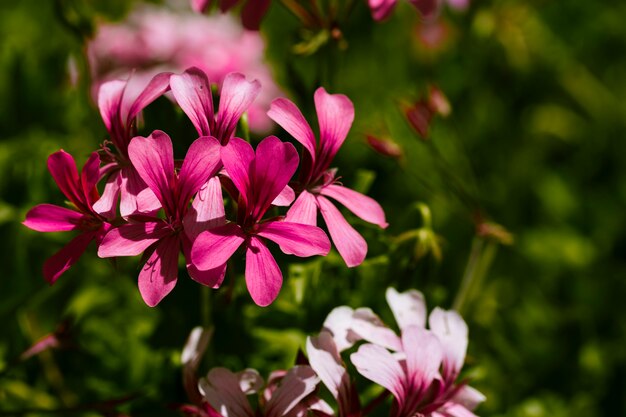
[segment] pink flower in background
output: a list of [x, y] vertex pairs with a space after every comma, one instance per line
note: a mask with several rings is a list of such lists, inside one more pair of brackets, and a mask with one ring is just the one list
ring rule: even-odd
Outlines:
[[317, 142], [311, 128], [300, 111], [294, 103], [284, 98], [276, 99], [272, 104], [268, 115], [305, 147], [297, 189], [299, 196], [287, 214], [286, 221], [311, 225], [317, 225], [317, 211], [321, 212], [334, 244], [348, 266], [353, 267], [361, 264], [367, 254], [367, 244], [364, 238], [348, 223], [340, 212], [328, 198], [336, 200], [362, 219], [383, 228], [387, 226], [382, 208], [375, 200], [343, 186], [339, 184], [335, 169], [329, 169], [334, 157], [345, 140], [354, 118], [354, 108], [352, 102], [344, 95], [327, 93], [324, 88], [319, 88], [315, 93], [314, 99], [320, 128], [319, 142]]
[[[379, 21], [386, 19], [391, 13], [395, 7], [398, 0], [367, 0], [374, 20]], [[440, 8], [441, 0], [407, 0], [426, 18], [431, 18], [437, 15]]]
[[[135, 137], [128, 146], [129, 157], [137, 172], [161, 203], [165, 215], [164, 219], [146, 215], [129, 216], [129, 223], [110, 230], [104, 238], [98, 250], [99, 257], [134, 256], [143, 252], [147, 260], [139, 273], [139, 290], [146, 304], [152, 307], [158, 304], [175, 286], [178, 274], [178, 260], [181, 249], [185, 256], [189, 273], [194, 280], [211, 287], [219, 286], [223, 278], [225, 267], [200, 272], [191, 264], [189, 254], [192, 241], [201, 231], [224, 223], [224, 210], [219, 180], [213, 177], [219, 167], [219, 143], [213, 137], [199, 137], [189, 148], [178, 175], [175, 170], [172, 143], [168, 135], [156, 130], [149, 138]], [[190, 209], [188, 202], [201, 190]]]
[[100, 87], [98, 94], [98, 104], [101, 115], [108, 132], [110, 140], [115, 147], [114, 152], [105, 145], [102, 153], [104, 165], [101, 173], [108, 176], [102, 198], [93, 206], [97, 212], [111, 216], [116, 216], [118, 198], [120, 202], [120, 214], [125, 217], [136, 212], [148, 212], [160, 209], [160, 203], [146, 185], [130, 162], [128, 154], [128, 147], [131, 140], [137, 133], [137, 119], [141, 111], [148, 105], [166, 92], [169, 88], [169, 81], [170, 73], [162, 73], [155, 76], [148, 82], [141, 77], [132, 76], [126, 81], [114, 80], [103, 83]]
[[259, 81], [247, 81], [244, 75], [237, 73], [228, 74], [224, 80], [220, 96], [219, 109], [215, 116], [209, 80], [204, 72], [197, 68], [193, 67], [186, 70], [182, 75], [172, 75], [170, 81], [172, 92], [179, 105], [190, 119], [200, 136], [213, 136], [223, 145], [227, 145], [234, 133], [238, 122], [242, 115], [251, 106], [261, 89]]
[[305, 257], [316, 255], [326, 255], [330, 249], [330, 243], [324, 232], [317, 227], [274, 219], [262, 221], [264, 215], [272, 203], [286, 187], [298, 165], [298, 153], [291, 143], [284, 143], [271, 135], [260, 142], [255, 152], [250, 144], [238, 138], [232, 138], [227, 146], [221, 149], [222, 162], [226, 171], [239, 193], [237, 223], [230, 223], [202, 232], [194, 242], [191, 255], [193, 263], [201, 270], [221, 268], [242, 244], [246, 250], [246, 262], [245, 277], [248, 290], [255, 303], [261, 306], [266, 306], [273, 302], [282, 287], [282, 274], [274, 258], [266, 245], [266, 239], [275, 242], [284, 253]]
[[221, 86], [228, 73], [239, 72], [259, 81], [263, 87], [258, 98], [247, 112], [251, 129], [256, 132], [265, 132], [271, 130], [272, 124], [266, 113], [272, 99], [283, 95], [274, 80], [270, 68], [264, 61], [265, 42], [258, 32], [244, 30], [231, 15], [204, 16], [192, 12], [145, 6], [131, 13], [125, 21], [115, 24], [104, 24], [99, 27], [95, 37], [86, 47], [95, 89], [106, 80], [125, 78], [134, 70], [134, 76], [149, 75], [164, 71], [181, 72], [190, 67], [197, 67], [206, 73], [210, 81]]
[[53, 178], [61, 191], [71, 203], [72, 209], [49, 204], [40, 204], [29, 211], [23, 224], [31, 229], [42, 232], [57, 232], [78, 230], [80, 234], [73, 239], [64, 247], [44, 263], [43, 270], [44, 277], [50, 284], [54, 284], [58, 278], [78, 260], [92, 240], [99, 245], [110, 226], [108, 218], [96, 212], [93, 207], [99, 196], [96, 185], [100, 178], [100, 158], [96, 152], [92, 153], [79, 175], [74, 159], [71, 155], [62, 150], [51, 154], [48, 159], [48, 168]]
[[[251, 30], [258, 30], [261, 22], [267, 11], [272, 0], [246, 0], [242, 1], [238, 0], [219, 0], [219, 6], [222, 12], [226, 12], [240, 3], [244, 4], [241, 14], [241, 18], [244, 28]], [[199, 13], [204, 13], [210, 6], [213, 0], [191, 0], [191, 5], [193, 10]]]

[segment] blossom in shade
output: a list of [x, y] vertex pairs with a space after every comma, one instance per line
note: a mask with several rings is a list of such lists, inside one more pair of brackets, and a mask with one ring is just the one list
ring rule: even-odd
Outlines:
[[228, 146], [221, 148], [221, 159], [228, 176], [238, 191], [238, 213], [236, 221], [200, 233], [193, 244], [191, 255], [193, 263], [202, 271], [222, 267], [240, 246], [244, 245], [246, 253], [245, 277], [248, 290], [255, 303], [261, 306], [267, 306], [277, 297], [282, 284], [282, 273], [266, 245], [266, 239], [275, 242], [284, 253], [305, 257], [316, 255], [326, 255], [330, 249], [330, 242], [322, 230], [314, 226], [275, 219], [261, 220], [272, 203], [286, 187], [298, 164], [298, 153], [291, 143], [283, 143], [273, 135], [260, 142], [255, 152], [250, 144], [238, 138], [232, 138]]
[[[368, 0], [368, 4], [370, 8], [374, 20], [379, 21], [386, 19], [392, 12], [396, 5], [398, 0]], [[441, 0], [408, 0], [408, 2], [416, 8], [425, 18], [429, 19], [435, 17], [439, 12], [441, 5]]]
[[373, 199], [341, 185], [338, 181], [335, 169], [330, 169], [330, 164], [346, 137], [354, 119], [354, 108], [352, 102], [343, 94], [328, 94], [324, 88], [317, 88], [314, 98], [320, 129], [320, 137], [318, 143], [311, 128], [300, 111], [294, 103], [284, 98], [276, 99], [272, 104], [268, 115], [299, 142], [303, 145], [304, 149], [299, 179], [295, 186], [299, 195], [287, 214], [286, 221], [312, 225], [317, 225], [317, 211], [321, 212], [334, 244], [348, 266], [353, 267], [363, 262], [367, 252], [367, 242], [346, 220], [329, 198], [336, 200], [362, 219], [383, 228], [387, 226], [384, 212], [380, 205]]
[[[226, 12], [235, 6], [239, 3], [244, 3], [241, 14], [241, 18], [244, 28], [251, 30], [258, 30], [261, 22], [267, 11], [272, 0], [246, 0], [242, 1], [238, 0], [219, 0], [219, 6], [222, 12]], [[212, 0], [191, 0], [191, 5], [193, 10], [199, 13], [203, 13], [208, 9], [212, 2]]]
[[437, 417], [467, 417], [474, 416], [472, 410], [485, 399], [483, 395], [463, 382], [456, 383], [464, 361], [468, 340], [468, 327], [458, 313], [435, 308], [428, 319], [430, 329], [426, 329], [426, 308], [422, 294], [415, 290], [399, 293], [391, 287], [387, 291], [387, 299], [402, 334], [398, 336], [372, 313], [357, 316], [355, 311], [348, 326], [360, 338], [370, 342], [360, 346], [357, 352], [351, 354], [351, 360], [359, 373], [387, 389], [394, 396], [393, 417], [409, 417], [417, 415]]
[[[186, 258], [188, 272], [193, 279], [207, 286], [218, 287], [224, 277], [224, 266], [199, 272], [190, 261], [191, 241], [204, 229], [224, 223], [224, 210], [219, 180], [214, 177], [219, 167], [219, 144], [215, 138], [203, 136], [192, 143], [188, 150], [179, 172], [175, 171], [172, 143], [168, 135], [160, 131], [154, 131], [150, 137], [135, 137], [128, 146], [129, 157], [138, 174], [156, 196], [163, 207], [165, 218], [160, 218], [145, 214], [129, 216], [129, 223], [110, 230], [104, 238], [98, 250], [99, 257], [134, 256], [144, 252], [145, 263], [139, 274], [139, 290], [146, 304], [154, 307], [175, 287], [178, 274], [178, 258], [181, 249]], [[191, 206], [189, 201], [198, 193]]]
[[103, 120], [109, 134], [110, 142], [116, 147], [113, 151], [104, 145], [102, 155], [103, 163], [102, 174], [108, 176], [102, 197], [94, 206], [95, 211], [104, 214], [115, 215], [117, 210], [117, 203], [119, 198], [121, 215], [125, 217], [136, 212], [148, 212], [160, 209], [160, 203], [139, 175], [129, 160], [128, 149], [131, 139], [137, 134], [137, 117], [144, 108], [166, 92], [169, 88], [169, 73], [161, 73], [152, 78], [146, 85], [146, 81], [140, 77], [132, 77], [125, 81], [119, 80], [112, 80], [101, 85], [98, 94], [98, 106]]
[[214, 111], [210, 83], [205, 73], [198, 68], [193, 67], [178, 75], [171, 75], [170, 82], [172, 92], [179, 105], [190, 119], [200, 136], [213, 136], [223, 145], [227, 145], [234, 133], [238, 122], [243, 114], [250, 106], [261, 90], [261, 84], [257, 81], [247, 81], [244, 75], [237, 73], [228, 74], [225, 78], [221, 90], [219, 108], [216, 115]]
[[100, 178], [100, 157], [96, 152], [92, 153], [79, 174], [73, 157], [62, 149], [48, 157], [48, 168], [53, 178], [61, 191], [67, 198], [72, 208], [67, 208], [49, 204], [41, 204], [36, 206], [29, 211], [23, 224], [31, 229], [42, 232], [80, 231], [79, 235], [74, 238], [64, 247], [45, 262], [43, 268], [44, 278], [51, 284], [55, 283], [58, 278], [77, 261], [84, 252], [91, 241], [95, 241], [98, 246], [111, 226], [108, 222], [110, 218], [96, 212], [93, 207], [99, 198], [96, 185]]

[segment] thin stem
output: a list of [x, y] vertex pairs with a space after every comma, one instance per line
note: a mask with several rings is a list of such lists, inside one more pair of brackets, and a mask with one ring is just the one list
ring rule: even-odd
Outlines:
[[476, 236], [473, 240], [469, 258], [464, 273], [459, 291], [457, 294], [453, 304], [453, 309], [460, 313], [466, 303], [470, 288], [475, 278], [481, 256], [485, 242], [482, 238]]
[[281, 4], [286, 8], [296, 17], [307, 27], [315, 27], [316, 22], [309, 12], [294, 0], [281, 0]]

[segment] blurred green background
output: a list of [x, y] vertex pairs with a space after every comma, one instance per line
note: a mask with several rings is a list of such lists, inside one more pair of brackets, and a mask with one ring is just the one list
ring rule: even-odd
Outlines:
[[[626, 142], [626, 3], [610, 1], [476, 1], [465, 14], [444, 10], [447, 40], [433, 49], [418, 41], [419, 16], [403, 2], [388, 22], [374, 23], [364, 3], [356, 2], [349, 20], [341, 23], [342, 41], [315, 44], [320, 31], [302, 30], [298, 21], [275, 0], [261, 30], [268, 43], [267, 57], [280, 83], [311, 121], [314, 117], [312, 94], [318, 85], [347, 94], [356, 104], [355, 126], [335, 161], [345, 185], [367, 192], [384, 206], [390, 226], [385, 232], [349, 216], [369, 242], [368, 260], [358, 268], [348, 270], [335, 252], [323, 259], [302, 260], [278, 256], [286, 280], [278, 300], [265, 310], [254, 305], [245, 291], [242, 262], [220, 291], [204, 291], [181, 271], [177, 288], [155, 309], [144, 306], [136, 287], [137, 259], [99, 260], [92, 249], [51, 288], [42, 280], [41, 264], [68, 240], [67, 234], [39, 234], [19, 224], [30, 207], [45, 202], [61, 204], [64, 200], [46, 171], [46, 157], [61, 147], [75, 155], [80, 165], [107, 135], [89, 94], [83, 41], [97, 21], [120, 19], [134, 4], [129, 1], [0, 1], [0, 261], [2, 268], [0, 283], [0, 415], [45, 415], [37, 412], [17, 414], [11, 410], [61, 409], [133, 395], [138, 397], [118, 408], [134, 416], [177, 415], [166, 406], [187, 401], [181, 383], [180, 350], [191, 327], [211, 323], [216, 331], [202, 368], [220, 365], [236, 370], [254, 366], [263, 373], [291, 365], [307, 334], [318, 332], [327, 313], [337, 305], [370, 306], [389, 323], [394, 323], [382, 295], [386, 286], [423, 290], [429, 306], [453, 307], [470, 257], [478, 260], [473, 280], [460, 307], [471, 331], [465, 374], [488, 399], [476, 412], [487, 417], [626, 416]], [[405, 121], [402, 105], [423, 98], [429, 84], [436, 84], [447, 96], [453, 110], [448, 117], [435, 117], [425, 140]], [[146, 125], [193, 141], [188, 122], [166, 99], [158, 100], [145, 114]], [[71, 322], [67, 346], [21, 362], [15, 358], [66, 319]], [[367, 133], [392, 140], [404, 150], [400, 160], [381, 156], [366, 145]], [[430, 207], [433, 228], [426, 228], [417, 201]], [[79, 84], [69, 82], [68, 59], [77, 63]], [[513, 244], [505, 244], [497, 223], [513, 235]], [[102, 415], [96, 412], [77, 412], [71, 415]], [[442, 251], [438, 262], [432, 246]]]

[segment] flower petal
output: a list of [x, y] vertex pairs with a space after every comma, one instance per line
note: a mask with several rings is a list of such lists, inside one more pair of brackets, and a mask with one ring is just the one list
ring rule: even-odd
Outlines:
[[354, 310], [347, 306], [341, 306], [333, 309], [326, 318], [323, 324], [323, 330], [330, 332], [332, 334], [336, 347], [340, 352], [352, 347], [355, 341], [360, 339], [360, 337], [356, 338], [356, 340], [349, 334], [352, 327]]
[[323, 330], [317, 337], [308, 337], [306, 343], [306, 350], [310, 365], [320, 378], [323, 383], [331, 393], [335, 399], [339, 400], [339, 396], [340, 390], [345, 391], [350, 382], [346, 369], [343, 365], [339, 352], [331, 334]]
[[98, 256], [102, 258], [118, 256], [134, 256], [139, 254], [146, 250], [152, 244], [172, 233], [170, 228], [164, 221], [156, 221], [152, 222], [132, 223], [122, 225], [109, 231], [105, 236], [98, 249]]
[[93, 152], [82, 168], [80, 180], [82, 187], [82, 194], [84, 197], [85, 203], [91, 208], [93, 203], [99, 199], [99, 195], [96, 186], [100, 179], [100, 158], [98, 152]]
[[242, 11], [242, 23], [245, 28], [249, 30], [258, 31], [260, 26], [261, 21], [267, 12], [270, 5], [270, 0], [248, 0]]
[[212, 177], [201, 187], [193, 201], [191, 208], [188, 210], [183, 220], [184, 229], [188, 238], [192, 241], [203, 231], [225, 224], [225, 211], [221, 185], [219, 177]]
[[299, 142], [300, 142], [309, 153], [311, 158], [315, 158], [316, 146], [316, 141], [313, 131], [301, 112], [295, 104], [286, 98], [276, 98], [271, 104], [270, 109], [266, 114]]
[[377, 21], [383, 20], [389, 16], [393, 10], [398, 0], [368, 0], [369, 6], [371, 10], [373, 19]]
[[117, 205], [120, 195], [122, 181], [121, 170], [116, 170], [110, 174], [104, 186], [103, 192], [99, 199], [92, 206], [93, 210], [97, 213], [108, 219], [112, 219], [116, 217], [117, 209]]
[[367, 253], [367, 244], [364, 238], [351, 226], [348, 223], [343, 216], [332, 203], [323, 197], [319, 196], [317, 200], [321, 213], [326, 223], [333, 242], [335, 246], [346, 263], [348, 267], [354, 267], [360, 265], [363, 261]]
[[434, 333], [422, 327], [416, 326], [408, 326], [402, 330], [402, 340], [403, 350], [406, 355], [407, 373], [409, 378], [413, 380], [413, 387], [428, 387], [437, 375], [443, 358], [443, 350], [438, 338]]
[[138, 283], [139, 290], [144, 301], [148, 306], [153, 307], [157, 305], [165, 296], [171, 292], [176, 285], [178, 270], [179, 241], [176, 236], [171, 236], [163, 239], [158, 243], [155, 250], [143, 266], [139, 274]]
[[[214, 114], [211, 89], [211, 86], [206, 73], [198, 68], [194, 67], [187, 69], [182, 75], [175, 74], [170, 77], [170, 82], [171, 90], [178, 104], [189, 118], [200, 136], [210, 136], [214, 126]], [[194, 3], [208, 3], [205, 0]]]
[[239, 379], [234, 373], [225, 368], [212, 368], [205, 379], [200, 379], [200, 388], [204, 395], [206, 401], [218, 412], [224, 417], [253, 417], [254, 413], [245, 395], [242, 391], [240, 386]]
[[[140, 93], [131, 105], [126, 116], [126, 127], [129, 128], [133, 120], [143, 109], [170, 89], [170, 85], [169, 84], [172, 73], [164, 72], [154, 76]], [[125, 95], [132, 94], [129, 90], [129, 85], [133, 82], [130, 80], [126, 88]]]
[[250, 176], [253, 163], [255, 159], [255, 154], [251, 145], [247, 142], [239, 138], [232, 138], [227, 145], [221, 148], [221, 158], [228, 176], [239, 191], [246, 204], [250, 193], [251, 181]]
[[287, 415], [298, 403], [315, 390], [315, 388], [319, 382], [319, 379], [311, 367], [304, 365], [297, 365], [290, 369], [281, 381], [280, 385], [273, 393], [271, 398], [266, 405], [265, 414], [266, 417], [282, 417]]
[[49, 204], [40, 204], [29, 210], [23, 223], [27, 227], [33, 230], [41, 232], [57, 232], [74, 230], [78, 228], [81, 221], [90, 218], [74, 210]]
[[282, 285], [282, 274], [275, 260], [263, 242], [258, 238], [253, 236], [249, 238], [246, 253], [246, 262], [245, 277], [248, 290], [254, 302], [258, 305], [263, 307], [267, 306], [273, 302], [277, 296]]
[[227, 265], [225, 264], [213, 269], [203, 270], [198, 269], [191, 261], [191, 250], [192, 244], [189, 238], [185, 235], [181, 235], [181, 240], [183, 252], [185, 257], [187, 270], [191, 278], [201, 284], [213, 288], [219, 288], [224, 280]]
[[76, 262], [84, 252], [89, 244], [95, 237], [95, 232], [89, 232], [87, 233], [83, 233], [77, 236], [45, 262], [43, 268], [43, 273], [44, 277], [49, 284], [54, 284], [58, 278]]
[[286, 185], [276, 198], [270, 203], [275, 206], [288, 207], [295, 199], [295, 193], [293, 189], [288, 185]]
[[436, 16], [440, 10], [441, 6], [441, 0], [408, 0], [412, 5], [419, 10], [423, 17], [428, 19], [432, 18]]
[[237, 249], [245, 240], [245, 235], [239, 226], [233, 223], [229, 223], [203, 232], [198, 236], [192, 246], [191, 255], [192, 263], [198, 268], [202, 270], [213, 269], [224, 265]]
[[350, 357], [353, 364], [361, 375], [382, 386], [391, 392], [398, 402], [401, 408], [405, 401], [406, 395], [404, 385], [406, 377], [397, 359], [394, 358], [391, 353], [381, 346], [370, 344], [365, 344], [360, 346], [357, 352], [353, 353]]
[[218, 112], [216, 118], [216, 132], [212, 134], [219, 139], [222, 145], [226, 144], [232, 136], [235, 130], [237, 124], [244, 112], [246, 112], [261, 90], [261, 85], [257, 80], [247, 81], [244, 75], [239, 73], [231, 73], [225, 76], [220, 93], [220, 100]]
[[390, 287], [386, 292], [386, 298], [401, 331], [408, 326], [414, 325], [424, 327], [426, 323], [426, 306], [423, 294], [416, 290], [411, 290], [401, 293]]
[[321, 172], [326, 170], [329, 166], [337, 152], [343, 143], [351, 127], [354, 117], [354, 106], [348, 97], [342, 94], [329, 94], [322, 86], [316, 90], [314, 97], [315, 105], [319, 122], [320, 132], [320, 143], [315, 164], [317, 168], [315, 172]]
[[202, 395], [199, 391], [198, 386], [198, 382], [197, 371], [203, 355], [206, 351], [213, 332], [212, 329], [198, 326], [193, 329], [189, 335], [181, 354], [181, 362], [183, 365], [183, 385], [190, 401], [196, 404], [200, 404], [203, 400]]
[[377, 315], [370, 308], [359, 308], [353, 312], [352, 321], [350, 330], [360, 338], [368, 341], [371, 343], [396, 351], [402, 350], [402, 346], [400, 338], [389, 328], [385, 325]]
[[108, 132], [112, 133], [114, 124], [120, 124], [119, 116], [120, 106], [126, 84], [126, 82], [121, 80], [111, 80], [101, 84], [98, 91], [98, 107], [102, 118]]
[[463, 385], [456, 393], [451, 400], [452, 401], [463, 406], [464, 407], [469, 410], [474, 410], [478, 405], [486, 400], [485, 396], [477, 390], [467, 385]]
[[207, 182], [209, 178], [215, 175], [217, 171], [221, 166], [220, 161], [220, 144], [215, 138], [204, 136], [199, 138], [191, 144], [188, 150], [179, 173], [179, 195], [178, 208], [186, 207], [193, 195], [197, 193], [201, 186]]
[[136, 169], [131, 165], [123, 167], [120, 171], [121, 180], [120, 195], [120, 213], [122, 217], [126, 218], [131, 215], [137, 213], [151, 213], [161, 208], [161, 203], [154, 193], [140, 176]]
[[60, 150], [50, 155], [48, 159], [48, 168], [52, 176], [62, 193], [76, 206], [79, 211], [86, 212], [88, 209], [83, 193], [79, 186], [80, 183], [78, 171], [73, 157], [67, 152]]
[[321, 194], [334, 199], [343, 205], [360, 218], [370, 223], [376, 224], [385, 229], [389, 225], [385, 220], [385, 215], [381, 206], [373, 199], [369, 197], [348, 188], [338, 185], [331, 184], [322, 188]]
[[303, 190], [286, 214], [285, 221], [294, 223], [307, 224], [313, 226], [317, 226], [317, 214], [318, 208], [315, 196], [305, 190]]
[[461, 316], [455, 311], [446, 311], [438, 307], [431, 312], [429, 319], [429, 327], [438, 337], [443, 347], [444, 353], [444, 365], [443, 370], [446, 378], [456, 379], [464, 364], [468, 341], [468, 329], [467, 325]]
[[282, 221], [268, 221], [258, 225], [257, 234], [278, 244], [283, 252], [287, 254], [292, 254], [301, 257], [305, 257], [317, 255], [327, 255], [330, 250], [330, 241], [324, 232], [319, 227]]

